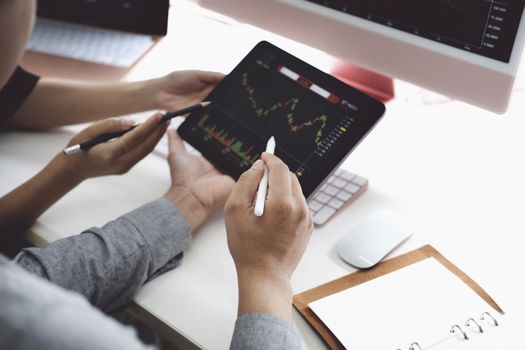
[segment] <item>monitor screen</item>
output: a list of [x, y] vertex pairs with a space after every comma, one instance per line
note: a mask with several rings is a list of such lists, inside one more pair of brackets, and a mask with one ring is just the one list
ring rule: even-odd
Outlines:
[[323, 51], [339, 60], [333, 72], [346, 79], [374, 87], [377, 79], [373, 78], [363, 82], [358, 73], [357, 80], [343, 74], [351, 73], [354, 65], [385, 76], [398, 78], [451, 97], [499, 113], [506, 111], [525, 44], [525, 31], [524, 0], [264, 0], [197, 0], [205, 7], [236, 19], [265, 29]]
[[337, 0], [333, 1], [317, 0], [305, 0], [315, 3], [412, 34], [503, 62], [509, 62], [517, 33], [525, 2], [521, 1], [455, 0]]
[[156, 0], [152, 1], [144, 0], [38, 0], [38, 16], [46, 18], [106, 28], [152, 35], [165, 35], [167, 31], [169, 0]]

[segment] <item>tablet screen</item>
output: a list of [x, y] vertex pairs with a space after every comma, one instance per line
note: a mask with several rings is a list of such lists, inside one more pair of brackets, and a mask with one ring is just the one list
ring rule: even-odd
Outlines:
[[275, 154], [283, 160], [298, 177], [306, 198], [330, 175], [382, 116], [385, 109], [383, 104], [266, 42], [260, 42], [243, 60], [205, 99], [213, 102], [208, 108], [191, 114], [179, 128], [180, 135], [199, 151], [219, 169], [236, 179], [254, 163], [265, 149], [268, 139], [274, 135], [276, 142]]

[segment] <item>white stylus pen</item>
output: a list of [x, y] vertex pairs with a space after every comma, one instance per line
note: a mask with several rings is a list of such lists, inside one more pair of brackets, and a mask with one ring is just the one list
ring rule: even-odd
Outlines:
[[[268, 171], [265, 166], [263, 176], [259, 185], [256, 197], [254, 211], [254, 215], [259, 217], [263, 215], [264, 211], [265, 199], [266, 199], [268, 183]], [[266, 152], [273, 155], [276, 147], [275, 139], [273, 136], [268, 140], [266, 148]]]

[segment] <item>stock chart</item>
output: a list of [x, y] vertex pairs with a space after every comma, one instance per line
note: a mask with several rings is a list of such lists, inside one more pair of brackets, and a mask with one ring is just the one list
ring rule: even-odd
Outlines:
[[[251, 166], [261, 155], [269, 138], [274, 136], [276, 140], [276, 153], [299, 178], [306, 192], [313, 190], [338, 162], [342, 160], [382, 115], [385, 106], [336, 80], [337, 92], [332, 91], [334, 78], [327, 79], [321, 71], [312, 76], [316, 71], [312, 66], [305, 71], [288, 60], [284, 60], [270, 52], [251, 53], [206, 99], [213, 102], [208, 108], [192, 113], [179, 129], [180, 135], [215, 164], [218, 168], [236, 178]], [[356, 124], [356, 117], [360, 114], [371, 113], [371, 118], [360, 117]], [[361, 103], [372, 108], [360, 110]], [[347, 97], [356, 94], [356, 100]]]
[[[305, 79], [299, 82], [280, 72], [278, 67], [270, 67], [267, 61], [259, 60], [252, 69], [229, 81], [228, 89], [223, 89], [220, 94], [213, 96], [213, 103], [208, 110], [191, 117], [199, 119], [192, 128], [193, 133], [198, 133], [205, 141], [220, 144], [223, 154], [243, 172], [259, 158], [269, 138], [275, 136], [277, 143], [276, 154], [281, 157], [299, 177], [312, 169], [312, 163], [316, 158], [323, 157], [337, 140], [351, 129], [353, 120], [350, 114], [351, 110], [340, 105], [340, 101], [336, 100], [332, 102], [308, 88]], [[320, 99], [325, 99], [325, 103], [320, 103]]]
[[304, 0], [312, 2], [374, 22], [467, 51], [473, 52], [483, 56], [505, 62], [509, 61], [520, 21], [525, 4], [524, 0], [386, 0]]

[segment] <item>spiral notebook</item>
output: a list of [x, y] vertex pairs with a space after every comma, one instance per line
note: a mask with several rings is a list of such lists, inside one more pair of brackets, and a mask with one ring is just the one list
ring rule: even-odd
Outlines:
[[295, 296], [294, 305], [321, 336], [332, 349], [344, 349], [357, 350], [370, 349], [415, 350], [430, 349], [434, 350], [453, 349], [490, 349], [478, 345], [484, 341], [488, 344], [499, 337], [509, 338], [505, 332], [512, 328], [500, 308], [481, 287], [430, 246], [425, 246], [417, 250], [382, 263], [372, 269], [357, 272]]
[[[464, 329], [466, 338], [460, 333], [450, 336], [433, 346], [427, 349], [431, 350], [521, 350], [525, 349], [525, 337], [523, 336], [525, 328], [521, 319], [514, 314], [497, 315], [492, 319], [492, 315], [484, 314], [482, 320], [478, 320], [481, 330], [475, 325], [468, 329]], [[417, 350], [424, 349], [419, 343], [412, 343], [408, 349]]]

